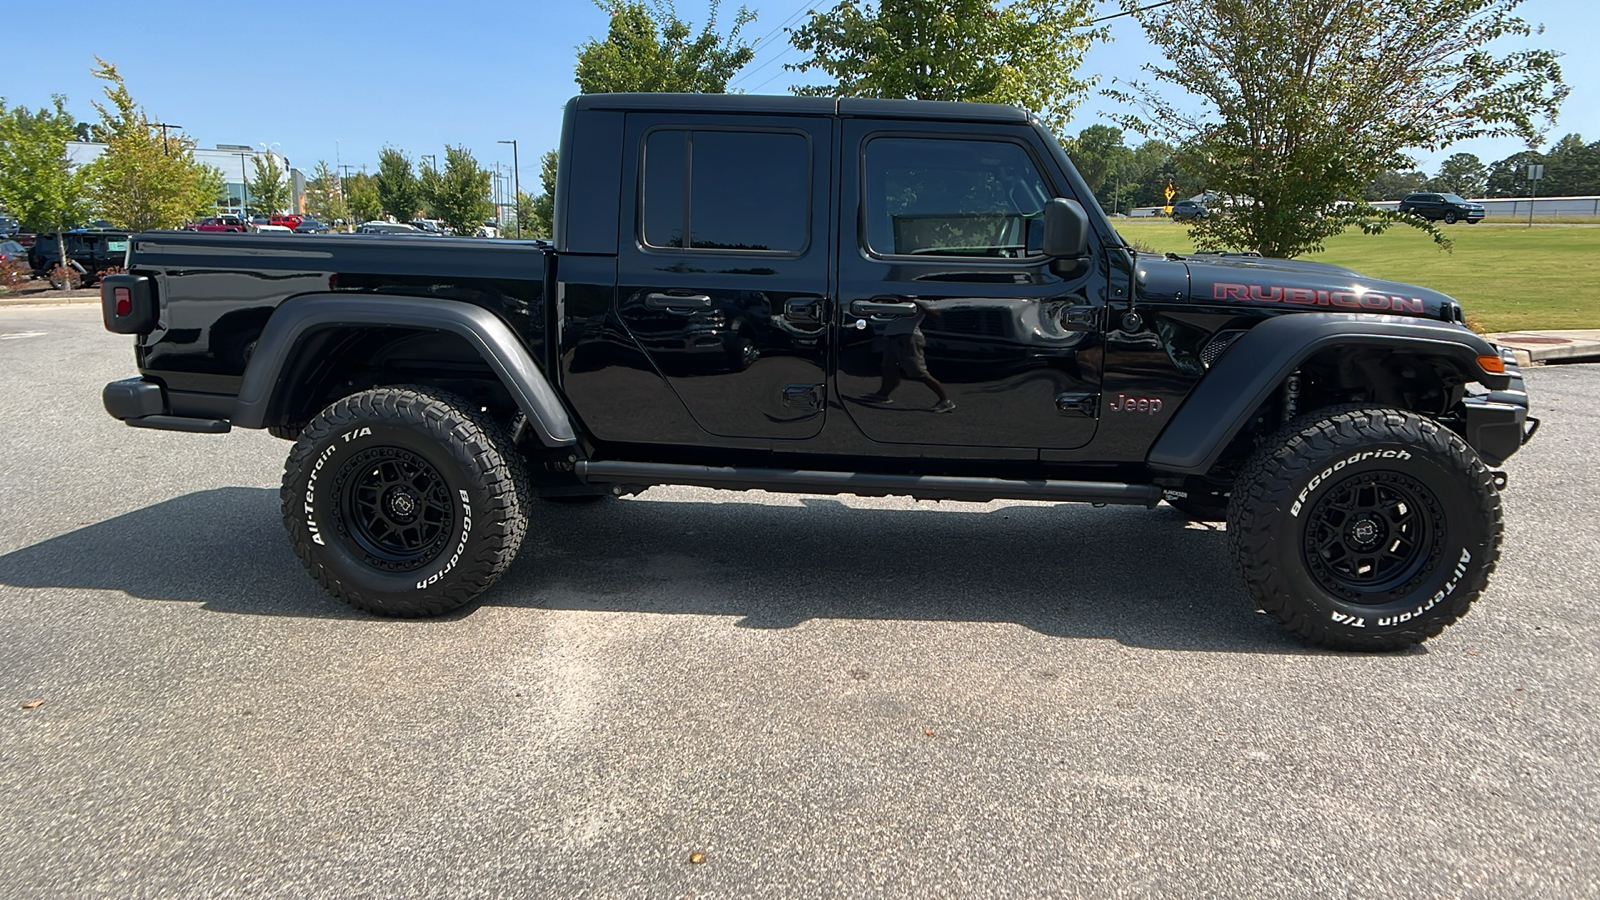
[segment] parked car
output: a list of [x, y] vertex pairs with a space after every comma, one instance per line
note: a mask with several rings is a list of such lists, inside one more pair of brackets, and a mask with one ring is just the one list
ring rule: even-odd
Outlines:
[[231, 215], [223, 215], [200, 220], [185, 226], [184, 230], [209, 233], [218, 232], [227, 232], [242, 233], [247, 230], [245, 223], [240, 217]]
[[[105, 270], [124, 268], [129, 244], [129, 231], [102, 230], [90, 231], [67, 231], [63, 237], [68, 259], [78, 271], [83, 285], [93, 284]], [[29, 265], [33, 272], [40, 277], [52, 277], [52, 285], [62, 287], [52, 276], [52, 272], [61, 262], [59, 244], [56, 233], [39, 235], [29, 252]]]
[[1453, 193], [1442, 193], [1424, 192], [1410, 194], [1400, 202], [1398, 209], [1401, 213], [1409, 212], [1429, 220], [1453, 224], [1463, 220], [1475, 225], [1485, 217], [1483, 204], [1468, 201]]
[[[1255, 607], [1311, 642], [1344, 649], [1397, 650], [1433, 637], [1465, 613], [1487, 585], [1502, 548], [1501, 464], [1534, 434], [1516, 357], [1467, 328], [1461, 304], [1439, 292], [1305, 260], [1138, 252], [1117, 236], [1056, 139], [1027, 111], [1001, 105], [743, 95], [589, 94], [567, 105], [553, 242], [394, 241], [173, 234], [135, 236], [128, 273], [107, 278], [101, 305], [107, 329], [128, 336], [136, 376], [104, 387], [105, 410], [134, 427], [212, 434], [263, 428], [294, 443], [284, 466], [281, 516], [300, 564], [336, 598], [369, 612], [408, 617], [444, 613], [470, 602], [503, 574], [527, 534], [540, 554], [586, 552], [534, 499], [605, 498], [665, 485], [982, 501], [1008, 499], [1170, 506], [1196, 521], [1227, 521], [1227, 550]], [[833, 579], [855, 579], [879, 563], [882, 553], [806, 560]], [[1080, 576], [1071, 559], [1040, 562], [1041, 577], [1071, 587]], [[1092, 548], [1115, 557], [1131, 542], [1115, 537]], [[147, 529], [146, 554], [161, 554], [160, 527]], [[274, 590], [244, 572], [239, 592]], [[1251, 628], [1243, 609], [1228, 617], [1224, 629]], [[537, 599], [537, 577], [517, 586]]]
[[271, 234], [292, 234], [294, 230], [284, 224], [266, 224], [252, 225], [251, 230], [256, 233]]
[[16, 220], [5, 216], [0, 216], [0, 238], [9, 238], [18, 231], [20, 230], [20, 225]]
[[304, 219], [299, 214], [289, 214], [287, 215], [273, 215], [268, 218], [268, 224], [287, 227], [291, 232], [296, 229]]
[[443, 226], [442, 222], [438, 220], [422, 219], [415, 219], [410, 224], [417, 229], [432, 235], [443, 236], [447, 234], [446, 230]]
[[330, 229], [328, 225], [314, 218], [302, 218], [300, 222], [293, 229], [296, 233], [307, 234], [325, 234], [329, 233]]
[[1208, 218], [1210, 213], [1206, 206], [1195, 200], [1181, 200], [1173, 205], [1171, 217], [1174, 221], [1183, 221]]
[[371, 221], [358, 226], [355, 233], [360, 234], [395, 234], [424, 235], [428, 233], [409, 224], [393, 222], [377, 221]]
[[0, 241], [0, 265], [13, 260], [26, 260], [28, 256], [28, 250], [18, 242], [9, 239]]

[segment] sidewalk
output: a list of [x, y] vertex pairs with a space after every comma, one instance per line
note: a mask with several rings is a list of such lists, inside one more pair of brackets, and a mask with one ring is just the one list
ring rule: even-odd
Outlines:
[[1600, 330], [1585, 330], [1520, 331], [1484, 335], [1489, 341], [1512, 348], [1520, 365], [1526, 366], [1536, 362], [1575, 362], [1600, 360]]

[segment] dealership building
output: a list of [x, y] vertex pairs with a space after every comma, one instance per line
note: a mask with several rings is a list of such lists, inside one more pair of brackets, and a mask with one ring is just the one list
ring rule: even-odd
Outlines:
[[[245, 206], [246, 180], [254, 176], [256, 158], [271, 155], [276, 159], [280, 169], [287, 172], [290, 191], [290, 212], [304, 214], [306, 181], [304, 174], [291, 166], [286, 156], [246, 145], [219, 144], [212, 148], [194, 147], [193, 152], [196, 162], [215, 168], [222, 173], [225, 184], [224, 197], [217, 202], [216, 214], [244, 215]], [[73, 141], [67, 143], [67, 156], [74, 166], [87, 165], [106, 151], [106, 143]]]

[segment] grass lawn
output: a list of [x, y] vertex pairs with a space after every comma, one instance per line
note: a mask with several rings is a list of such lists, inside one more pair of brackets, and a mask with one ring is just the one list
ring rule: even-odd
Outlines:
[[[1487, 224], [1442, 226], [1455, 245], [1452, 252], [1441, 251], [1424, 233], [1400, 226], [1381, 236], [1367, 236], [1354, 231], [1328, 240], [1327, 251], [1302, 258], [1345, 266], [1369, 276], [1426, 286], [1460, 300], [1471, 322], [1487, 332], [1544, 329], [1600, 328], [1600, 227], [1527, 227]], [[1162, 220], [1117, 219], [1116, 226], [1129, 241], [1141, 241], [1163, 252], [1188, 253], [1195, 249], [1185, 226]]]

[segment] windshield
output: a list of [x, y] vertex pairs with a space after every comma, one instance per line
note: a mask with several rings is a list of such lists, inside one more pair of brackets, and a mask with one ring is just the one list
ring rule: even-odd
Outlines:
[[1444, 193], [1440, 195], [1445, 201], [1455, 203], [1465, 203], [1466, 201], [1461, 197], [1453, 193]]

